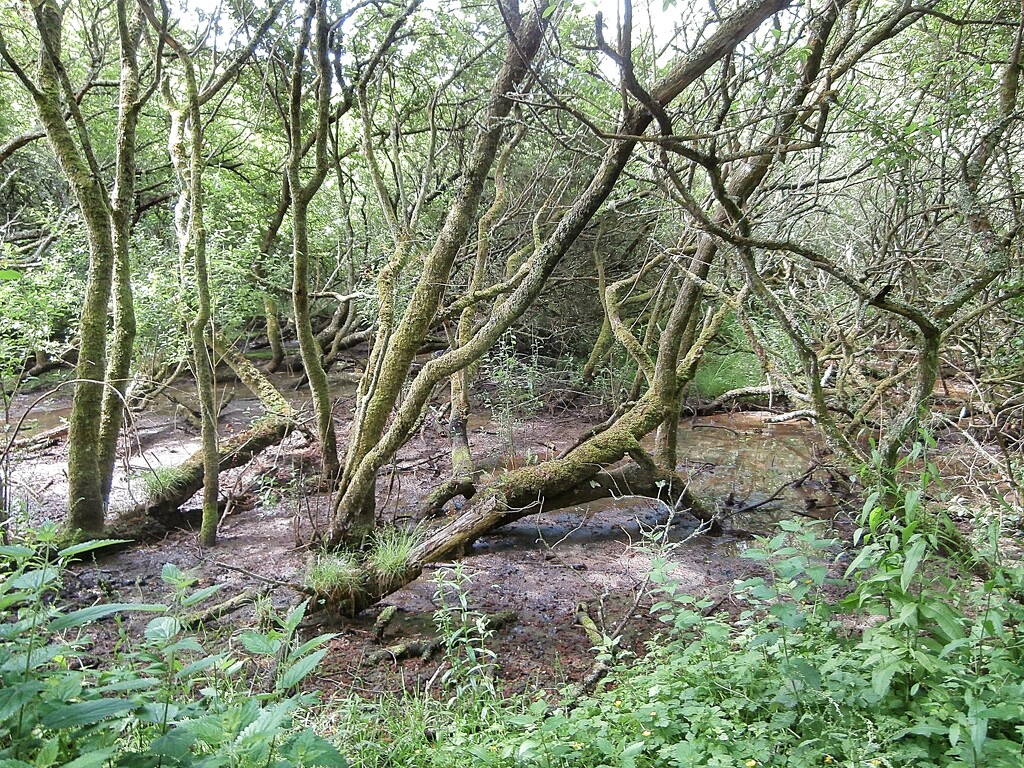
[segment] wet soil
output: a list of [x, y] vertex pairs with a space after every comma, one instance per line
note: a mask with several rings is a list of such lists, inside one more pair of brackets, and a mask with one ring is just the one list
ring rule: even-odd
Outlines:
[[[458, 564], [431, 564], [422, 577], [385, 600], [399, 610], [382, 638], [385, 646], [435, 635], [435, 613], [460, 578], [470, 610], [490, 614], [513, 609], [518, 620], [496, 631], [487, 642], [506, 690], [515, 691], [533, 685], [551, 688], [585, 677], [596, 656], [591, 642], [576, 620], [580, 603], [603, 632], [622, 631], [622, 648], [639, 654], [660, 625], [649, 609], [655, 600], [648, 574], [663, 557], [682, 590], [711, 599], [718, 610], [729, 611], [732, 584], [759, 571], [757, 565], [741, 556], [756, 534], [770, 533], [779, 517], [799, 515], [827, 520], [826, 526], [846, 525], [824, 477], [811, 472], [818, 449], [812, 430], [799, 424], [768, 425], [759, 413], [736, 413], [687, 421], [680, 425], [680, 469], [690, 477], [693, 490], [719, 504], [727, 525], [721, 536], [694, 535], [696, 520], [648, 498], [625, 497], [533, 516], [479, 540]], [[202, 585], [221, 584], [220, 597], [272, 587], [272, 601], [282, 611], [302, 599], [294, 590], [267, 581], [299, 584], [311, 556], [310, 546], [327, 527], [333, 500], [315, 490], [316, 451], [298, 433], [245, 468], [223, 476], [221, 489], [228, 498], [216, 548], [200, 549], [195, 532], [182, 531], [73, 569], [69, 594], [76, 603], [88, 604], [102, 599], [158, 601], [170, 595], [159, 574], [166, 562], [194, 571]], [[430, 687], [444, 663], [440, 658], [392, 659], [368, 665], [366, 658], [380, 648], [372, 635], [380, 606], [329, 630], [338, 633], [314, 683], [317, 688], [364, 693]], [[119, 462], [111, 506], [129, 506], [146, 493], [146, 478], [180, 462], [198, 447], [198, 440], [179, 406], [165, 400], [134, 421]], [[474, 416], [470, 436], [481, 471], [498, 474], [513, 462], [541, 460], [561, 449], [600, 415], [582, 408], [558, 414], [542, 413], [519, 423]], [[447, 473], [447, 440], [439, 420], [429, 416], [421, 430], [379, 478], [380, 509], [397, 522], [415, 516], [419, 499]], [[63, 441], [27, 448], [17, 456], [10, 489], [26, 523], [62, 520], [66, 501], [66, 458]], [[230, 401], [221, 415], [223, 434], [242, 430], [260, 412], [257, 402], [231, 384], [221, 391]], [[28, 437], [58, 426], [69, 404], [69, 392], [59, 389], [30, 413]], [[209, 624], [226, 640], [257, 622], [254, 608], [250, 606]], [[344, 436], [352, 404], [351, 385], [336, 381], [338, 431]], [[305, 392], [295, 393], [288, 377], [276, 381], [298, 408], [311, 411]], [[185, 384], [174, 398], [183, 404], [190, 397]], [[31, 399], [21, 399], [14, 407], [25, 409]]]

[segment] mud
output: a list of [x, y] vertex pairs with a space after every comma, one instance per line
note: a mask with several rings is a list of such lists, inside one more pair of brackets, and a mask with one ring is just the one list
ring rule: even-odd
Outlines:
[[[766, 425], [759, 413], [742, 413], [697, 419], [680, 425], [680, 469], [690, 476], [693, 490], [720, 505], [727, 525], [722, 536], [695, 535], [696, 520], [647, 498], [625, 497], [526, 518], [478, 541], [458, 564], [432, 564], [421, 578], [387, 599], [399, 612], [385, 634], [384, 645], [435, 635], [435, 611], [452, 601], [452, 582], [459, 579], [470, 610], [491, 614], [512, 609], [519, 619], [485, 640], [506, 691], [533, 685], [552, 688], [585, 676], [596, 653], [576, 618], [581, 602], [603, 632], [622, 631], [621, 650], [639, 654], [660, 625], [649, 609], [655, 600], [648, 574], [664, 558], [680, 588], [698, 596], [710, 596], [720, 610], [729, 610], [730, 586], [758, 570], [754, 563], [741, 557], [755, 534], [770, 532], [779, 517], [797, 515], [843, 520], [823, 478], [811, 473], [819, 449], [810, 429], [798, 424]], [[102, 599], [154, 601], [169, 597], [159, 574], [165, 562], [196, 571], [201, 585], [220, 584], [222, 598], [267, 586], [266, 581], [300, 583], [310, 554], [309, 547], [327, 527], [333, 500], [314, 491], [316, 454], [302, 435], [295, 435], [245, 468], [222, 477], [222, 490], [228, 498], [217, 548], [201, 550], [194, 532], [177, 531], [159, 543], [146, 543], [74, 571], [74, 600], [86, 604]], [[339, 633], [317, 676], [316, 688], [361, 692], [425, 688], [436, 682], [443, 658], [413, 659], [366, 665], [366, 656], [378, 649], [371, 630], [379, 607], [330, 630]], [[112, 506], [127, 506], [146, 493], [145, 476], [178, 463], [199, 446], [181, 406], [164, 400], [133, 423], [118, 466]], [[493, 474], [515, 462], [540, 460], [559, 451], [591, 422], [586, 409], [560, 414], [541, 414], [522, 424], [499, 423], [476, 413], [469, 434], [478, 460]], [[397, 522], [414, 516], [418, 501], [447, 471], [447, 442], [438, 419], [429, 416], [420, 432], [381, 475], [378, 488], [381, 510]], [[66, 458], [62, 442], [17, 456], [11, 486], [21, 525], [62, 520], [66, 493]], [[257, 401], [230, 385], [220, 391], [229, 400], [220, 422], [224, 434], [243, 429], [260, 411]], [[30, 416], [36, 433], [58, 426], [69, 404], [63, 389], [34, 408]], [[246, 608], [209, 626], [226, 639], [256, 622], [254, 609]], [[352, 403], [351, 384], [336, 385], [338, 424], [343, 437]], [[294, 590], [278, 585], [271, 593], [275, 606], [283, 611], [301, 598]], [[298, 409], [312, 412], [305, 393], [295, 393], [288, 378], [276, 380]], [[173, 395], [180, 404], [189, 402], [185, 387]], [[788, 485], [804, 476], [799, 488]]]

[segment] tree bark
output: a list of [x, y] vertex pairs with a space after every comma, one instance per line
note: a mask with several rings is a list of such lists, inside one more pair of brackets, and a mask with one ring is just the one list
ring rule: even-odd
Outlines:
[[137, 128], [141, 111], [151, 92], [141, 94], [137, 50], [142, 24], [141, 12], [136, 5], [133, 14], [129, 19], [125, 3], [118, 3], [117, 12], [121, 52], [121, 70], [114, 187], [111, 194], [111, 222], [114, 257], [112, 286], [114, 309], [113, 334], [109, 351], [108, 386], [104, 391], [101, 422], [97, 448], [103, 497], [109, 498], [118, 442], [121, 432], [126, 404], [125, 397], [130, 378], [136, 332], [136, 323], [131, 278], [130, 241], [134, 223]]
[[100, 465], [100, 452], [96, 450], [96, 436], [101, 432], [107, 347], [107, 310], [111, 294], [114, 265], [116, 260], [110, 225], [110, 204], [77, 102], [69, 101], [71, 117], [78, 135], [77, 143], [63, 111], [61, 94], [72, 91], [61, 59], [62, 19], [57, 3], [47, 0], [32, 6], [41, 41], [37, 72], [38, 84], [23, 80], [33, 97], [39, 117], [60, 166], [74, 192], [86, 226], [90, 252], [88, 276], [79, 323], [80, 346], [69, 426], [68, 455], [69, 496], [67, 527], [86, 536], [100, 535], [103, 531], [107, 501], [104, 491], [104, 473]]
[[[309, 276], [308, 208], [315, 194], [322, 184], [329, 169], [327, 150], [332, 75], [328, 61], [328, 24], [323, 0], [310, 0], [303, 21], [302, 33], [293, 60], [289, 104], [289, 152], [287, 169], [291, 203], [293, 246], [293, 276], [292, 297], [296, 328], [303, 365], [312, 393], [318, 439], [321, 447], [323, 480], [330, 488], [336, 483], [340, 470], [331, 396], [326, 372], [323, 366], [323, 354], [313, 332], [310, 315]], [[302, 88], [305, 53], [310, 41], [310, 28], [315, 16], [315, 43], [314, 57], [318, 88], [316, 96], [317, 120], [315, 147], [315, 169], [310, 179], [304, 185], [300, 177], [300, 167], [303, 155], [302, 126]]]
[[331, 541], [362, 541], [375, 526], [374, 501], [378, 446], [415, 356], [439, 308], [455, 258], [463, 247], [475, 219], [487, 177], [495, 160], [513, 102], [510, 96], [530, 71], [530, 63], [539, 51], [546, 25], [539, 8], [535, 8], [519, 26], [507, 48], [502, 68], [494, 82], [486, 114], [462, 176], [455, 199], [432, 249], [425, 259], [419, 279], [407, 306], [393, 333], [378, 333], [372, 351], [348, 448], [345, 468], [331, 530]]

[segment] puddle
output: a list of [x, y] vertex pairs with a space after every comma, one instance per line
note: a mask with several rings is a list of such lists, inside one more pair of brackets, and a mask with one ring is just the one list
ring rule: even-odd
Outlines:
[[690, 479], [690, 489], [698, 496], [715, 500], [726, 518], [736, 527], [764, 532], [781, 519], [795, 514], [822, 519], [831, 517], [836, 508], [836, 500], [816, 478], [809, 477], [797, 487], [793, 485], [813, 467], [820, 443], [812, 427], [802, 423], [764, 424], [762, 413], [738, 413], [700, 419], [681, 425], [679, 437], [679, 470]]

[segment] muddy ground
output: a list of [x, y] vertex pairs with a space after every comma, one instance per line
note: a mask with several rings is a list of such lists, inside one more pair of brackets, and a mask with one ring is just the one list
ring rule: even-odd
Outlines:
[[[514, 609], [517, 618], [488, 639], [505, 690], [516, 691], [534, 685], [551, 688], [585, 677], [595, 658], [591, 642], [577, 622], [578, 605], [586, 602], [590, 617], [607, 632], [621, 626], [624, 648], [639, 654], [658, 627], [648, 575], [656, 558], [667, 557], [682, 589], [713, 600], [716, 610], [730, 611], [732, 583], [757, 572], [755, 564], [741, 556], [757, 534], [770, 533], [781, 516], [801, 516], [822, 519], [825, 530], [849, 531], [849, 517], [830, 492], [827, 475], [812, 474], [797, 488], [786, 486], [807, 473], [819, 449], [812, 429], [802, 424], [768, 425], [762, 413], [746, 412], [685, 421], [680, 427], [681, 465], [696, 492], [716, 500], [728, 517], [723, 534], [692, 536], [697, 521], [647, 498], [626, 497], [530, 517], [478, 541], [461, 562], [470, 609], [489, 614]], [[295, 435], [242, 470], [226, 474], [221, 483], [227, 502], [216, 548], [200, 549], [195, 532], [182, 530], [73, 570], [70, 594], [76, 603], [87, 604], [105, 599], [156, 601], [169, 597], [159, 572], [167, 561], [196, 572], [202, 585], [221, 584], [220, 598], [270, 587], [274, 604], [282, 610], [302, 599], [293, 589], [268, 582], [300, 583], [310, 555], [310, 546], [328, 523], [332, 498], [315, 492], [315, 451], [302, 435]], [[308, 629], [338, 632], [314, 684], [329, 691], [372, 693], [430, 686], [443, 664], [441, 657], [366, 662], [378, 649], [372, 627], [381, 605], [342, 625]], [[540, 460], [558, 451], [603, 413], [578, 403], [573, 409], [514, 417], [475, 416], [470, 437], [482, 472], [501, 473], [510, 462]], [[198, 438], [187, 419], [188, 385], [173, 395], [178, 404], [165, 400], [135, 420], [123, 450], [112, 505], [126, 507], [146, 493], [146, 476], [158, 476], [160, 467], [176, 465], [198, 447]], [[447, 439], [437, 419], [428, 418], [420, 432], [380, 476], [380, 506], [390, 518], [403, 522], [416, 514], [418, 500], [447, 473]], [[22, 509], [20, 525], [61, 520], [66, 502], [66, 458], [63, 440], [26, 447], [17, 455], [10, 491]], [[453, 580], [452, 563], [430, 565], [421, 578], [385, 600], [399, 609], [383, 640], [385, 646], [433, 636], [440, 582]], [[241, 389], [228, 384], [220, 427], [225, 435], [241, 430], [259, 413], [258, 404]], [[67, 412], [70, 392], [59, 389], [34, 408], [26, 421], [28, 437], [57, 427]], [[227, 638], [255, 623], [255, 610], [250, 605], [210, 625]], [[343, 437], [352, 404], [351, 385], [336, 381], [338, 424]], [[308, 414], [305, 394], [293, 392], [293, 380], [279, 376], [277, 383]], [[22, 396], [14, 405], [23, 411], [36, 396]], [[652, 534], [667, 531], [660, 543]]]

